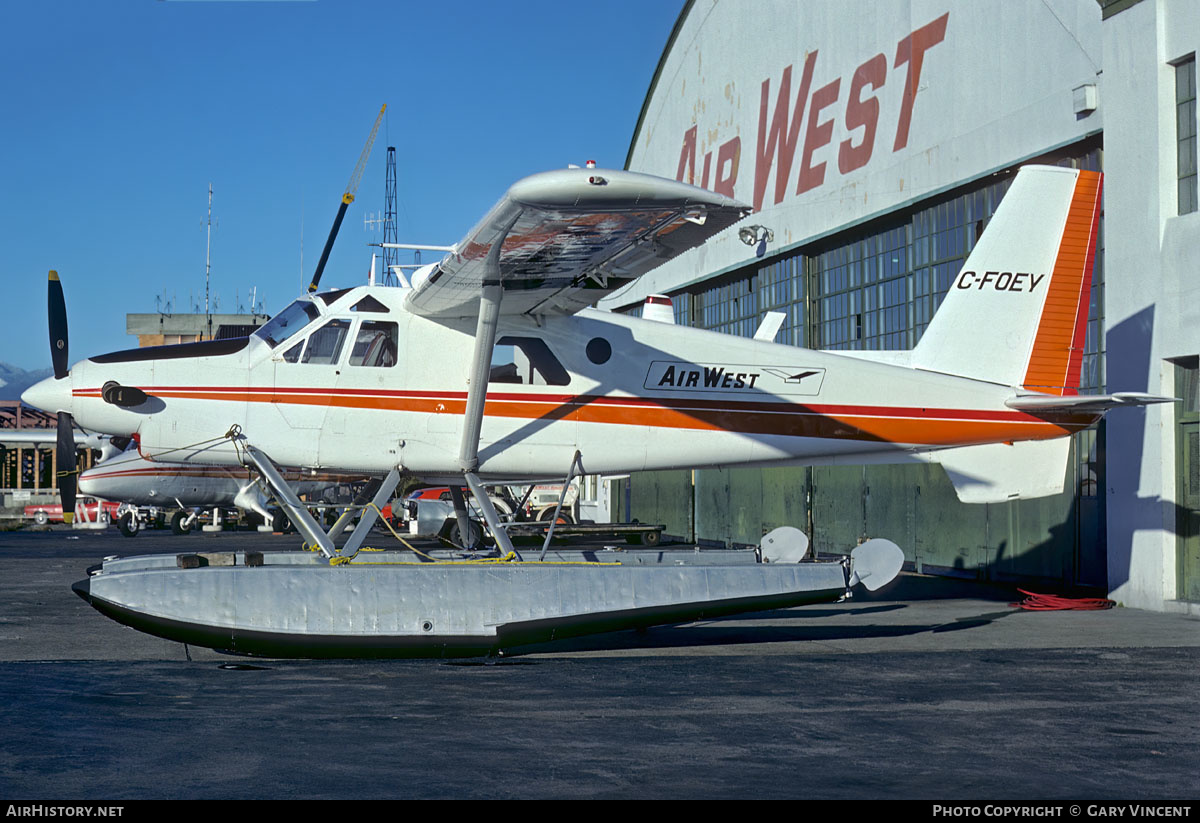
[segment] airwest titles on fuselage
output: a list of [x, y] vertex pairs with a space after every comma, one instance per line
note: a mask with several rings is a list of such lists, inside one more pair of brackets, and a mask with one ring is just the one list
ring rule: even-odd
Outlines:
[[741, 364], [710, 364], [673, 361], [653, 361], [649, 367], [644, 384], [645, 389], [695, 391], [700, 392], [790, 394], [814, 395], [819, 393], [825, 370], [782, 365], [774, 366], [756, 366]]
[[732, 389], [754, 388], [757, 381], [762, 375], [757, 372], [735, 372], [724, 367], [701, 367], [677, 366], [673, 364], [667, 367], [658, 382], [658, 387]]

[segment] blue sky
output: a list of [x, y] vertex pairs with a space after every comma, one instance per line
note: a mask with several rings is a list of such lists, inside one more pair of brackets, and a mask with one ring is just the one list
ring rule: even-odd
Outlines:
[[364, 215], [383, 210], [386, 146], [397, 147], [399, 237], [402, 242], [449, 244], [461, 238], [514, 180], [535, 172], [595, 159], [600, 166], [621, 168], [644, 96], [683, 0], [605, 0], [587, 5], [545, 0], [440, 3], [216, 0], [129, 0], [125, 2], [7, 2], [0, 3], [0, 64], [4, 104], [0, 132], [0, 273], [5, 305], [0, 330], [0, 360], [29, 369], [49, 366], [45, 308], [46, 270], [58, 269], [66, 290], [72, 360], [137, 344], [125, 331], [125, 313], [157, 311], [156, 297], [186, 311], [204, 296], [206, 188], [213, 184], [212, 290], [222, 311], [234, 311], [255, 286], [269, 314], [280, 310], [306, 286], [380, 105], [389, 104], [375, 147], [327, 268], [322, 287], [363, 283], [378, 232], [364, 229]]

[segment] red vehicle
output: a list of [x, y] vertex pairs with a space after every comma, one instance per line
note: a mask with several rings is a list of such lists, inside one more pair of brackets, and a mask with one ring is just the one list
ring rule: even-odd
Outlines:
[[[105, 501], [100, 501], [95, 498], [80, 497], [76, 503], [76, 518], [96, 521], [98, 516], [104, 523], [115, 522], [120, 503]], [[63, 522], [62, 503], [36, 504], [27, 505], [24, 510], [25, 517], [33, 520], [39, 525], [44, 525], [50, 522]]]

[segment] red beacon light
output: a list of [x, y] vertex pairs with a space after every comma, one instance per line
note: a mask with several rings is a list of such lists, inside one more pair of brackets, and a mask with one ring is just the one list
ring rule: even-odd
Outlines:
[[[588, 177], [589, 184], [596, 185], [606, 185], [608, 181], [604, 177], [597, 175], [593, 175]], [[596, 162], [593, 160], [588, 160], [586, 163], [586, 169], [596, 169]]]

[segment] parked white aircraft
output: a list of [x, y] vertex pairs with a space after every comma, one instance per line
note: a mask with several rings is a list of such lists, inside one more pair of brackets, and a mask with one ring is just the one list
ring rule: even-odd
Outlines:
[[[173, 512], [170, 519], [172, 530], [183, 535], [194, 528], [200, 509], [214, 509], [213, 527], [219, 527], [220, 510], [235, 508], [256, 513], [267, 530], [284, 531], [290, 524], [279, 509], [271, 510], [271, 498], [256, 472], [240, 467], [164, 463], [143, 458], [134, 447], [113, 456], [80, 473], [77, 492], [137, 507], [155, 507]], [[366, 480], [363, 475], [343, 475], [314, 470], [306, 471], [291, 469], [283, 472], [284, 479], [296, 494], [307, 495], [318, 494], [335, 485]], [[122, 521], [122, 532], [129, 536], [136, 535], [141, 525], [135, 517]]]
[[[1167, 400], [1138, 394], [1077, 395], [1100, 199], [1100, 174], [1054, 167], [1022, 169], [915, 350], [908, 352], [819, 352], [597, 311], [589, 304], [739, 220], [750, 210], [727, 197], [672, 181], [621, 171], [570, 168], [520, 180], [446, 258], [415, 273], [412, 288], [355, 287], [301, 297], [249, 338], [131, 350], [89, 358], [26, 391], [25, 401], [97, 431], [136, 435], [145, 456], [185, 464], [257, 466], [308, 538], [336, 563], [346, 557], [297, 506], [274, 468], [278, 464], [389, 475], [379, 494], [390, 494], [401, 469], [457, 491], [465, 478], [502, 550], [512, 548], [481, 484], [561, 477], [568, 470], [597, 474], [692, 467], [936, 460], [946, 465], [963, 499], [981, 501], [1044, 494], [1061, 489], [1070, 434], [1091, 425], [1112, 406]], [[715, 602], [744, 609], [785, 602], [760, 579], [739, 594], [706, 578], [691, 611], [614, 599], [611, 586], [583, 595], [572, 577], [572, 599], [588, 601], [569, 616], [547, 617], [545, 592], [501, 618], [489, 580], [461, 593], [448, 635], [487, 636], [490, 649], [537, 626], [614, 627], [613, 613], [637, 614], [637, 621], [713, 612]], [[313, 602], [302, 613], [247, 617], [241, 635], [276, 653], [294, 642], [310, 654], [317, 636], [343, 651], [347, 643], [456, 645], [414, 614], [385, 630], [379, 606], [362, 622], [312, 626]], [[94, 606], [143, 629], [228, 646], [228, 627], [195, 633], [204, 615], [166, 617], [170, 604], [126, 591], [128, 562], [79, 584]], [[518, 368], [491, 369], [496, 347], [514, 348]], [[827, 583], [811, 583], [805, 595], [835, 596]], [[337, 576], [310, 585], [326, 599]]]

